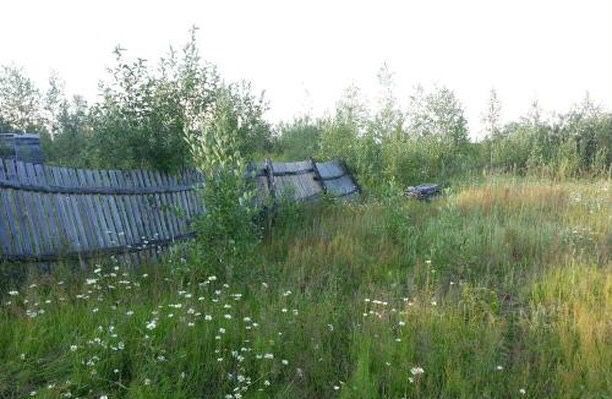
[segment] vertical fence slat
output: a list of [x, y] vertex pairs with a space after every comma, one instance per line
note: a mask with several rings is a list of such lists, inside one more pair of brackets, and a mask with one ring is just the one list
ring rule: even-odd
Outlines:
[[[62, 194], [54, 193], [48, 196], [49, 201], [49, 205], [53, 214], [53, 220], [57, 223], [56, 228], [58, 235], [56, 243], [57, 247], [57, 253], [61, 254], [65, 251], [69, 250], [71, 245], [67, 226], [62, 211], [63, 206], [61, 202], [61, 198]], [[49, 186], [58, 186], [60, 183], [56, 181], [55, 167], [44, 166], [43, 170], [46, 176], [46, 181]]]
[[[93, 220], [95, 221], [94, 225], [96, 225], [100, 232], [100, 239], [101, 241], [100, 248], [103, 248], [111, 246], [109, 235], [110, 227], [108, 226], [105, 218], [102, 204], [100, 200], [100, 194], [94, 194], [92, 200], [93, 198]], [[96, 178], [94, 170], [86, 170], [86, 175], [90, 184], [94, 187], [100, 186], [100, 182]]]
[[[34, 209], [35, 207], [31, 192], [25, 191], [18, 191], [16, 193], [21, 200], [16, 202], [18, 208], [22, 215], [23, 225], [31, 244], [31, 255], [37, 255], [42, 253], [42, 248], [37, 230], [33, 216]], [[20, 183], [25, 184], [29, 183], [24, 163], [22, 162], [15, 162], [15, 173]]]
[[[150, 239], [158, 239], [160, 233], [162, 229], [158, 209], [156, 202], [155, 195], [151, 194], [147, 194], [145, 197], [148, 213], [150, 220], [151, 224]], [[157, 185], [152, 176], [151, 172], [147, 171], [143, 171], [143, 177], [147, 183], [148, 187], [153, 188], [157, 186]]]
[[[95, 203], [97, 200], [95, 196], [90, 194], [82, 194], [78, 196], [79, 198], [80, 207], [86, 236], [90, 249], [102, 248], [104, 245], [103, 233], [101, 227], [97, 222], [96, 215], [96, 207]], [[90, 178], [87, 170], [81, 169], [77, 169], [76, 172], [78, 183], [80, 187], [91, 187], [94, 183]]]
[[[50, 221], [44, 213], [43, 194], [38, 192], [31, 192], [31, 199], [33, 207], [31, 210], [34, 221], [35, 229], [34, 233], [35, 233], [40, 244], [39, 254], [44, 254], [53, 253], [53, 247], [51, 243]], [[44, 182], [40, 182], [36, 174], [33, 163], [24, 163], [25, 171], [27, 175], [28, 182], [33, 185], [44, 185]]]
[[[68, 204], [67, 195], [63, 194], [56, 194], [56, 201], [58, 205], [58, 214], [65, 232], [66, 232], [66, 241], [63, 249], [67, 251], [78, 250], [80, 249], [80, 244], [77, 236], [76, 227], [72, 218], [71, 217], [71, 212]], [[64, 184], [64, 177], [59, 168], [53, 168], [49, 171], [52, 172], [54, 184], [60, 186]]]
[[[123, 226], [125, 230], [125, 240], [127, 246], [133, 243], [135, 238], [138, 237], [138, 233], [135, 229], [136, 227], [132, 218], [130, 207], [129, 195], [117, 195], [118, 205], [121, 209], [121, 213], [123, 214], [123, 218], [124, 222]], [[115, 170], [113, 173], [114, 177], [117, 181], [118, 187], [127, 187], [125, 179], [123, 175], [120, 171]]]
[[[116, 208], [113, 205], [113, 195], [108, 194], [99, 196], [103, 206], [106, 221], [109, 228], [108, 236], [112, 246], [116, 247], [123, 244], [123, 237], [118, 236], [118, 232], [121, 231], [121, 227]], [[106, 188], [111, 188], [111, 183], [105, 170], [100, 170], [96, 172], [101, 185]]]
[[[50, 249], [50, 253], [58, 253], [61, 249], [63, 237], [57, 215], [55, 203], [55, 194], [41, 194], [42, 206], [42, 210], [48, 222], [50, 235], [49, 239]], [[38, 181], [42, 186], [49, 187], [50, 183], [50, 179], [45, 169], [45, 166], [37, 163], [34, 168]]]
[[[138, 221], [140, 228], [140, 236], [136, 242], [134, 243], [138, 244], [142, 243], [147, 237], [148, 231], [148, 226], [145, 220], [143, 212], [142, 200], [142, 194], [137, 194], [132, 196], [134, 204], [134, 208], [133, 208], [136, 219]], [[130, 172], [134, 186], [140, 188], [145, 187], [142, 181], [138, 175], [137, 171], [133, 170]]]
[[[87, 239], [87, 228], [83, 218], [87, 218], [90, 216], [84, 210], [83, 202], [79, 201], [78, 194], [66, 195], [66, 198], [70, 212], [78, 237], [79, 246], [81, 250], [85, 250], [90, 249], [92, 244]], [[66, 168], [60, 168], [60, 173], [62, 174], [64, 183], [66, 187], [77, 188], [79, 187], [78, 179], [75, 170]]]
[[[168, 222], [163, 207], [162, 194], [158, 193], [159, 194], [155, 194], [155, 200], [157, 216], [159, 220], [161, 227], [159, 234], [159, 239], [166, 239], [169, 237]], [[163, 184], [159, 172], [155, 171], [152, 176], [157, 186], [158, 187], [163, 188]]]
[[[140, 215], [138, 201], [138, 195], [129, 195], [130, 209], [129, 207], [130, 213], [135, 224], [136, 235], [133, 241], [132, 240], [132, 245], [135, 245], [140, 242], [143, 238], [145, 233], [144, 229], [144, 225], [142, 219]], [[131, 187], [140, 187], [134, 172], [132, 171], [127, 171], [123, 173]]]
[[[10, 202], [9, 193], [10, 189], [5, 190], [0, 190], [0, 254], [14, 255], [18, 254], [21, 250], [18, 239], [18, 233], [16, 222]], [[4, 180], [8, 180], [5, 170], [4, 163], [0, 158], [0, 179]]]
[[[125, 235], [125, 221], [119, 205], [119, 199], [120, 195], [109, 195], [107, 199], [115, 225], [115, 238], [117, 242], [120, 246], [125, 246], [126, 242], [127, 243]], [[117, 182], [114, 177], [116, 177], [111, 169], [107, 171], [102, 171], [104, 178], [108, 183], [109, 187], [117, 187]]]
[[[174, 240], [174, 238], [180, 234], [178, 224], [176, 218], [176, 214], [174, 206], [172, 199], [172, 192], [164, 192], [161, 197], [165, 216], [169, 226], [170, 232], [169, 239]], [[164, 188], [171, 188], [172, 184], [167, 173], [160, 174], [161, 184]]]

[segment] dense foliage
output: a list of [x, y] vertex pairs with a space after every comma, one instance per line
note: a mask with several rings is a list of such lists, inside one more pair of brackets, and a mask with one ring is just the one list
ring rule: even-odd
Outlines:
[[157, 66], [153, 67], [144, 59], [128, 60], [124, 50], [118, 47], [113, 51], [116, 57], [115, 64], [108, 69], [108, 77], [99, 83], [101, 101], [89, 106], [81, 97], [66, 99], [62, 83], [57, 77], [52, 77], [48, 90], [44, 93], [17, 67], [4, 67], [0, 76], [0, 124], [3, 130], [37, 132], [45, 136], [45, 149], [49, 161], [65, 165], [116, 168], [147, 168], [171, 171], [192, 165], [189, 149], [184, 137], [184, 130], [190, 126], [192, 116], [211, 112], [221, 95], [232, 103], [231, 109], [239, 120], [241, 133], [249, 136], [250, 140], [243, 145], [264, 152], [270, 141], [270, 128], [261, 116], [266, 108], [263, 98], [253, 95], [250, 85], [246, 82], [228, 83], [223, 81], [215, 66], [201, 59], [193, 27], [190, 39], [180, 54], [172, 48], [167, 56], [160, 59]]

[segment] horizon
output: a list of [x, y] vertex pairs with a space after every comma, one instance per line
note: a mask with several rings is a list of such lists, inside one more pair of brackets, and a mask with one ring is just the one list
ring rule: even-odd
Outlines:
[[[198, 37], [202, 58], [217, 65], [224, 80], [249, 80], [257, 92], [264, 91], [270, 107], [265, 117], [274, 124], [307, 114], [316, 117], [331, 113], [347, 85], [356, 84], [366, 99], [375, 101], [377, 94], [377, 71], [386, 62], [395, 76], [396, 96], [404, 112], [408, 94], [415, 85], [443, 85], [454, 91], [462, 103], [472, 139], [480, 138], [480, 117], [485, 108], [490, 89], [495, 88], [502, 105], [502, 121], [507, 122], [525, 114], [536, 98], [545, 113], [565, 112], [588, 92], [593, 101], [610, 111], [612, 101], [612, 4], [599, 0], [554, 2], [546, 0], [534, 5], [524, 1], [496, 4], [480, 1], [457, 4], [447, 1], [437, 1], [424, 4], [392, 2], [337, 2], [329, 5], [319, 1], [296, 5], [273, 1], [258, 4], [238, 1], [223, 3], [182, 1], [179, 6], [164, 8], [161, 3], [132, 2], [123, 4], [116, 1], [87, 5], [69, 1], [52, 4], [36, 1], [6, 4], [7, 14], [22, 15], [36, 5], [39, 12], [28, 17], [35, 28], [14, 36], [23, 25], [17, 17], [0, 24], [0, 63], [21, 66], [39, 87], [44, 87], [51, 72], [55, 70], [66, 83], [66, 92], [70, 95], [81, 94], [90, 102], [96, 101], [98, 82], [106, 76], [105, 68], [113, 63], [112, 50], [117, 44], [127, 49], [127, 57], [143, 57], [153, 64], [172, 46], [179, 48], [187, 39], [190, 26], [199, 26]], [[109, 29], [108, 21], [115, 21], [114, 29]]]

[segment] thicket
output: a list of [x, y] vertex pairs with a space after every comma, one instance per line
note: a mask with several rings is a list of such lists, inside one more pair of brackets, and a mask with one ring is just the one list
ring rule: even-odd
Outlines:
[[545, 118], [537, 102], [533, 103], [527, 115], [509, 123], [501, 124], [501, 103], [492, 89], [489, 105], [483, 116], [484, 138], [478, 142], [469, 140], [468, 128], [462, 105], [452, 90], [442, 86], [427, 91], [419, 85], [410, 97], [406, 111], [402, 110], [393, 94], [390, 78], [381, 73], [382, 100], [374, 107], [368, 107], [356, 87], [350, 87], [338, 104], [334, 116], [314, 120], [302, 119], [281, 126], [276, 145], [277, 152], [283, 154], [298, 154], [300, 158], [342, 158], [351, 166], [363, 183], [371, 188], [381, 188], [379, 182], [396, 183], [403, 186], [430, 180], [443, 181], [454, 176], [484, 172], [499, 173], [533, 174], [554, 178], [565, 178], [583, 176], [610, 176], [612, 161], [612, 115], [594, 103], [588, 95], [565, 114], [556, 114]]
[[46, 90], [39, 89], [18, 67], [4, 66], [0, 72], [0, 130], [38, 132], [43, 134], [47, 157], [50, 162], [73, 166], [125, 168], [151, 168], [169, 171], [195, 166], [184, 132], [189, 129], [192, 116], [213, 113], [222, 97], [238, 123], [234, 129], [239, 139], [240, 152], [262, 159], [267, 156], [285, 160], [343, 158], [368, 188], [381, 188], [380, 182], [404, 185], [431, 180], [443, 181], [454, 176], [484, 171], [519, 173], [561, 178], [589, 175], [610, 176], [612, 161], [612, 115], [597, 105], [587, 96], [567, 113], [545, 116], [536, 101], [525, 116], [509, 123], [502, 123], [502, 105], [494, 89], [483, 116], [484, 138], [479, 141], [471, 140], [463, 106], [453, 91], [443, 85], [427, 90], [417, 86], [403, 106], [396, 96], [393, 75], [385, 64], [379, 72], [380, 94], [376, 102], [367, 101], [354, 86], [348, 88], [332, 114], [321, 118], [304, 117], [272, 127], [264, 119], [266, 104], [262, 96], [255, 96], [249, 82], [225, 83], [215, 66], [203, 60], [198, 51], [194, 28], [188, 41], [181, 51], [172, 50], [154, 66], [142, 59], [128, 60], [123, 49], [117, 47], [115, 64], [109, 68], [107, 78], [100, 83], [100, 102], [90, 105], [81, 97], [66, 98], [62, 80], [53, 74]]
[[115, 62], [108, 70], [108, 76], [99, 83], [99, 101], [90, 105], [80, 95], [69, 99], [65, 93], [63, 81], [56, 75], [52, 75], [47, 90], [41, 90], [25, 74], [22, 69], [14, 66], [3, 66], [0, 72], [0, 128], [4, 131], [41, 133], [49, 162], [65, 165], [110, 168], [146, 168], [170, 171], [193, 165], [188, 145], [184, 138], [184, 130], [189, 127], [191, 115], [212, 113], [221, 98], [230, 103], [234, 118], [240, 120], [239, 133], [250, 137], [241, 144], [245, 151], [264, 151], [270, 145], [270, 126], [261, 118], [266, 106], [261, 96], [256, 96], [248, 82], [225, 82], [214, 65], [203, 60], [199, 53], [195, 34], [197, 29], [193, 27], [189, 41], [180, 52], [172, 49], [154, 65], [141, 58], [128, 59], [124, 49], [118, 47], [114, 50]]

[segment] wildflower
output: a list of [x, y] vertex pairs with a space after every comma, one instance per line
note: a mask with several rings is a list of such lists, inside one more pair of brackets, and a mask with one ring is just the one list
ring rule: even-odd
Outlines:
[[405, 322], [400, 320], [398, 324], [400, 325], [398, 326], [404, 326], [407, 324]]
[[284, 359], [280, 362], [284, 365], [288, 365], [289, 364], [288, 360]]
[[273, 359], [274, 357], [275, 356], [271, 353], [266, 353], [265, 355], [264, 353], [264, 358], [267, 359]]
[[211, 321], [212, 320], [212, 316], [210, 315], [205, 315], [204, 319], [207, 321]]
[[147, 378], [145, 378], [144, 381], [144, 385], [149, 385], [151, 384], [151, 380]]
[[505, 368], [504, 367], [500, 365], [499, 364], [496, 368], [496, 370], [501, 371]]
[[132, 316], [134, 313], [134, 311], [130, 310], [126, 312], [127, 317], [128, 316]]
[[288, 309], [287, 308], [283, 308], [280, 310], [284, 313], [287, 313], [288, 311]]
[[524, 388], [521, 388], [520, 390], [519, 388], [519, 392], [521, 395], [525, 395], [526, 394], [526, 390]]
[[98, 398], [101, 399], [108, 399], [108, 396], [106, 395], [102, 395]]
[[31, 391], [30, 394], [31, 397], [36, 396], [37, 392], [38, 391], [33, 390], [35, 391]]
[[410, 371], [413, 376], [417, 376], [422, 374], [424, 373], [424, 369], [422, 367], [416, 366], [418, 367], [412, 367]]
[[75, 352], [77, 349], [77, 345], [71, 345], [70, 347], [70, 351]]
[[11, 296], [15, 296], [19, 294], [19, 292], [14, 290], [10, 291], [7, 293]]
[[224, 317], [226, 319], [230, 319], [233, 317], [229, 314], [225, 314]]
[[157, 323], [155, 319], [150, 321], [149, 321], [146, 326], [147, 329], [152, 330], [156, 328], [157, 327]]
[[266, 386], [270, 386], [271, 384], [269, 380], [265, 380], [263, 384]]
[[334, 390], [338, 390], [341, 388], [339, 386], [335, 385], [333, 387]]
[[224, 334], [226, 331], [224, 328], [219, 328], [219, 333]]
[[437, 304], [437, 303], [434, 299], [432, 302], [431, 300], [431, 305], [434, 306], [438, 305]]
[[88, 279], [90, 278], [86, 279], [86, 284], [88, 285], [92, 285], [96, 283], [97, 281], [97, 279]]

